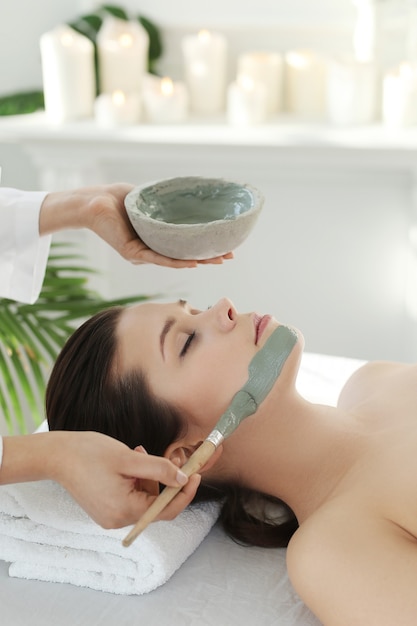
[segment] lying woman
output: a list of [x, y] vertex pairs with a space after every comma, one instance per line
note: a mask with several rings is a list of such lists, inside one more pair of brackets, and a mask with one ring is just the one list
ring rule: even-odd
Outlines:
[[[245, 543], [266, 546], [286, 546], [289, 577], [300, 596], [325, 625], [414, 626], [417, 619], [417, 496], [417, 366], [383, 362], [369, 363], [354, 373], [341, 392], [337, 408], [309, 403], [298, 394], [295, 384], [303, 348], [303, 335], [296, 329], [298, 338], [273, 388], [256, 413], [246, 419], [224, 443], [215, 460], [204, 468], [199, 497], [225, 498], [222, 519], [228, 534]], [[83, 324], [67, 342], [52, 372], [47, 391], [47, 413], [50, 429], [97, 430], [117, 438], [134, 448], [141, 444], [149, 453], [163, 455], [181, 466], [210, 432], [236, 392], [247, 380], [249, 363], [279, 324], [273, 317], [238, 313], [230, 300], [223, 299], [206, 311], [195, 310], [182, 300], [174, 304], [145, 304], [106, 310]], [[287, 514], [274, 520], [265, 514], [270, 508], [253, 499], [259, 493], [267, 506], [273, 498], [285, 503]]]

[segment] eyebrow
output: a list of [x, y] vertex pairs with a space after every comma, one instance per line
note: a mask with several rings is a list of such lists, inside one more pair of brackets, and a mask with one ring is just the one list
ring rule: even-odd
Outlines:
[[[165, 322], [162, 331], [160, 335], [160, 349], [162, 356], [163, 360], [165, 360], [164, 348], [166, 336], [176, 321], [174, 317], [169, 317]], [[176, 303], [183, 308], [184, 308], [186, 304], [186, 300], [181, 299]]]

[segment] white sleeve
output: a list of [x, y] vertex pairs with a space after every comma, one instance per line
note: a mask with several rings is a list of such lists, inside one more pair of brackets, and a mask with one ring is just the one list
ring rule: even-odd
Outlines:
[[0, 187], [0, 297], [7, 298], [27, 303], [34, 303], [39, 295], [43, 282], [51, 240], [51, 236], [39, 236], [39, 215], [41, 205], [47, 193], [38, 191], [32, 192]]

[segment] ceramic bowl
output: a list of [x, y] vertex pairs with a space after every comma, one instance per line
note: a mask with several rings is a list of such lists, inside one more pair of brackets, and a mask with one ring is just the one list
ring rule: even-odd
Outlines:
[[209, 259], [232, 251], [244, 241], [252, 229], [263, 205], [263, 195], [256, 189], [249, 185], [217, 178], [191, 177], [178, 177], [145, 184], [134, 188], [125, 198], [125, 207], [131, 223], [141, 239], [153, 250], [168, 257], [179, 259]]

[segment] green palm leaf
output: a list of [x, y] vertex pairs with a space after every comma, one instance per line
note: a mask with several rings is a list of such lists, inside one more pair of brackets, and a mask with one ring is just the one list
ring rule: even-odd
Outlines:
[[46, 272], [42, 291], [36, 303], [31, 306], [6, 299], [0, 299], [0, 418], [5, 422], [10, 433], [24, 433], [28, 431], [28, 421], [37, 426], [43, 419], [43, 406], [45, 389], [50, 369], [60, 350], [71, 333], [84, 319], [109, 306], [125, 305], [149, 299], [148, 294], [111, 300], [106, 300], [88, 287], [89, 278], [94, 270], [83, 265], [83, 257], [74, 250], [74, 246], [67, 244], [53, 244]]

